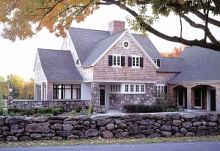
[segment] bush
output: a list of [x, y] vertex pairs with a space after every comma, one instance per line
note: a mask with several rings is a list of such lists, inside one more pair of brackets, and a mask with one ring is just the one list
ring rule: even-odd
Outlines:
[[63, 111], [63, 109], [61, 108], [37, 108], [33, 109], [8, 109], [8, 114], [11, 115], [52, 115], [50, 114], [54, 115], [57, 115], [62, 113]]
[[129, 105], [125, 105], [124, 108], [126, 112], [131, 113], [146, 113], [161, 112], [165, 112], [166, 110], [167, 109], [163, 106], [159, 104], [148, 105], [140, 104], [127, 104]]

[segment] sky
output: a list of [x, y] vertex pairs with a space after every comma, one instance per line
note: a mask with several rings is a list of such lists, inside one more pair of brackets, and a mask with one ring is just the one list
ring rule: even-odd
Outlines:
[[[34, 77], [33, 67], [34, 67], [35, 56], [38, 48], [61, 49], [63, 38], [57, 37], [52, 33], [50, 33], [46, 30], [42, 30], [36, 35], [29, 39], [25, 40], [17, 40], [14, 42], [4, 39], [0, 36], [0, 75], [5, 76], [11, 74], [16, 74], [22, 76], [26, 80]], [[74, 22], [72, 25], [74, 27], [93, 29], [108, 30], [108, 23], [113, 20], [121, 20], [126, 22], [126, 18], [129, 14], [115, 6], [103, 6], [88, 17], [86, 19], [84, 22], [78, 24]], [[174, 15], [167, 18], [163, 17], [152, 26], [161, 31], [170, 35], [175, 35], [179, 33], [179, 29], [177, 25], [179, 25], [178, 21]], [[158, 50], [162, 52], [172, 51], [174, 47], [178, 47], [182, 45], [181, 44], [169, 42], [155, 36], [151, 34], [148, 34], [150, 38]], [[190, 26], [184, 23], [186, 27], [184, 28], [184, 32], [186, 32], [186, 35], [183, 35], [187, 38], [195, 37], [200, 37], [202, 33], [190, 29]], [[127, 22], [126, 24], [126, 28], [129, 29]], [[0, 26], [0, 31], [2, 29]], [[218, 30], [218, 34], [220, 35]]]

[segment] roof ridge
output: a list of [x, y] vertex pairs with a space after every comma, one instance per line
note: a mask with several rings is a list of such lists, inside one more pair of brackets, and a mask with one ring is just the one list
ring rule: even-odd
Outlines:
[[72, 28], [78, 29], [89, 30], [97, 31], [106, 32], [110, 32], [108, 30], [104, 30], [94, 29], [85, 28], [75, 27], [69, 27]]
[[57, 49], [54, 49], [42, 48], [37, 48], [38, 50], [42, 50], [55, 51], [66, 51], [67, 52], [72, 50]]
[[127, 30], [125, 28], [124, 30], [109, 36], [104, 38], [104, 39], [99, 40], [97, 45], [95, 47], [101, 42], [104, 40], [105, 40], [114, 36], [118, 34], [121, 34], [125, 31]]

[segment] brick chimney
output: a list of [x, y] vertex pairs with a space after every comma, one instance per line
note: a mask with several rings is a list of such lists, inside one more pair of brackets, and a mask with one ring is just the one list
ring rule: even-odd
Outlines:
[[120, 21], [114, 20], [110, 22], [109, 25], [109, 30], [111, 34], [112, 35], [122, 31], [125, 30], [125, 22], [124, 21]]

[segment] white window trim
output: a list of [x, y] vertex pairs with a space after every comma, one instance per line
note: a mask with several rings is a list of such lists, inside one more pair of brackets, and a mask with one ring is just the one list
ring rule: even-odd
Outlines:
[[[157, 97], [161, 97], [159, 95], [159, 93], [165, 93], [165, 86], [168, 86], [165, 84], [156, 84], [156, 93]], [[160, 92], [157, 90], [159, 90], [158, 87], [160, 88]], [[161, 90], [161, 88], [162, 88], [162, 89]]]
[[[135, 68], [140, 68], [140, 62], [141, 58], [140, 60], [141, 56], [137, 55], [133, 55], [131, 56], [132, 60], [131, 58], [131, 64], [132, 66], [130, 67]], [[137, 66], [136, 62], [137, 64], [137, 58], [139, 58], [139, 65]], [[133, 64], [133, 58], [135, 58], [135, 67]]]
[[[146, 85], [142, 83], [125, 83], [121, 84], [121, 93], [126, 94], [145, 94], [146, 92]], [[128, 85], [128, 92], [125, 91], [125, 85]], [[145, 86], [144, 87], [144, 91], [142, 93], [141, 89], [141, 85]], [[139, 90], [137, 93], [136, 89], [136, 86], [139, 85]], [[133, 90], [131, 93], [131, 85], [133, 85]]]
[[[112, 54], [112, 67], [121, 67], [121, 56], [123, 55], [117, 54]], [[116, 65], [114, 65], [114, 57], [116, 57]], [[119, 65], [118, 64], [117, 57], [119, 57], [120, 58]]]

